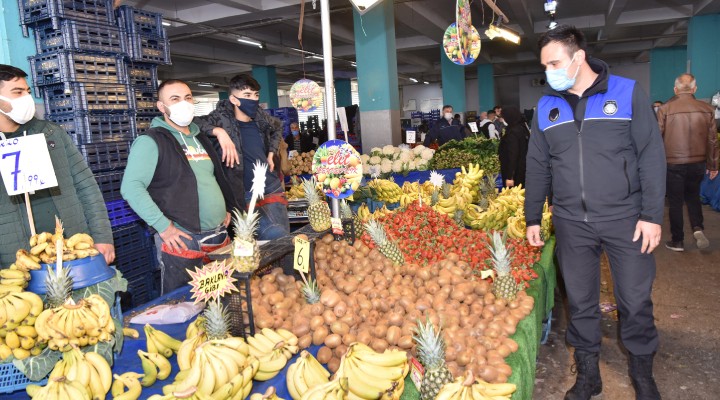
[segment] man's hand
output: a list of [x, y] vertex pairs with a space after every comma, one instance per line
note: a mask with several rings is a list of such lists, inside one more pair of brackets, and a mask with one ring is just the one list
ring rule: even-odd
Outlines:
[[216, 137], [219, 143], [222, 150], [222, 161], [225, 162], [227, 167], [232, 168], [239, 163], [239, 156], [236, 147], [234, 143], [225, 129], [217, 127], [213, 129], [213, 133]]
[[506, 187], [513, 187], [514, 185], [514, 180], [510, 179], [506, 179]]
[[226, 214], [225, 220], [224, 218], [223, 224], [226, 228], [228, 227], [231, 221], [231, 214], [232, 213], [228, 212]]
[[181, 238], [192, 239], [191, 236], [175, 227], [173, 223], [171, 222], [167, 229], [159, 234], [161, 238], [162, 238], [163, 242], [174, 249], [187, 249], [187, 246]]
[[713, 170], [709, 170], [708, 172], [710, 180], [714, 180], [716, 178], [718, 174], [718, 170], [712, 171]]
[[633, 242], [636, 242], [642, 235], [642, 242], [641, 253], [650, 253], [659, 245], [661, 237], [661, 225], [645, 221], [637, 221], [636, 227], [633, 238]]
[[114, 245], [111, 244], [95, 243], [95, 247], [104, 257], [107, 264], [110, 265], [115, 259], [115, 250]]
[[267, 159], [269, 170], [271, 172], [275, 171], [274, 170], [274, 163], [273, 159], [274, 153], [269, 151]]
[[544, 241], [541, 240], [540, 229], [540, 225], [533, 225], [527, 227], [527, 231], [526, 236], [528, 240], [530, 245], [539, 247], [544, 245]]

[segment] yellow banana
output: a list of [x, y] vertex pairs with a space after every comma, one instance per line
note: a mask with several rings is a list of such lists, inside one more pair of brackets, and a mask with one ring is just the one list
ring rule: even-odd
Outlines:
[[72, 247], [74, 250], [87, 250], [91, 248], [92, 248], [93, 244], [85, 242], [81, 242], [76, 244]]
[[[135, 400], [139, 398], [142, 391], [142, 387], [137, 377], [126, 373], [122, 375], [115, 374], [114, 378], [122, 383], [119, 390], [123, 391], [117, 395], [113, 394], [115, 400]], [[124, 391], [124, 387], [127, 387], [127, 391]], [[139, 377], [142, 377], [141, 373]]]
[[103, 388], [106, 393], [110, 390], [112, 383], [112, 373], [111, 368], [107, 361], [104, 357], [99, 354], [95, 352], [88, 352], [84, 354], [85, 360], [95, 369], [98, 374]]
[[164, 332], [155, 328], [148, 324], [147, 325], [152, 333], [156, 343], [164, 347], [169, 348], [175, 353], [177, 352], [180, 346], [181, 341], [173, 338]]
[[206, 395], [210, 395], [214, 392], [216, 379], [215, 373], [213, 369], [208, 367], [209, 362], [208, 361], [205, 354], [202, 349], [198, 349], [198, 354], [195, 356], [200, 359], [200, 363], [203, 367], [202, 375], [199, 383], [197, 386], [198, 392]]
[[[142, 352], [143, 355], [157, 367], [157, 379], [163, 380], [167, 378], [170, 374], [172, 368], [170, 362], [162, 355], [156, 353], [152, 353]], [[140, 353], [140, 349], [138, 352]]]
[[89, 370], [90, 368], [90, 380], [88, 386], [91, 396], [93, 400], [98, 399], [105, 399], [110, 387], [106, 390], [102, 382], [102, 379], [97, 369], [91, 364]]
[[91, 246], [94, 245], [94, 241], [92, 237], [89, 235], [85, 233], [76, 233], [68, 239], [65, 243], [66, 247], [70, 248], [74, 248], [78, 243], [82, 242], [90, 244]]
[[147, 387], [151, 386], [156, 382], [158, 373], [157, 366], [146, 357], [145, 354], [152, 354], [150, 353], [146, 353], [139, 349], [137, 353], [141, 360], [141, 364], [143, 371], [144, 376], [141, 382], [141, 386]]
[[130, 337], [134, 339], [138, 339], [139, 337], [139, 333], [136, 329], [125, 327], [123, 329], [123, 335], [126, 336]]
[[5, 338], [5, 344], [7, 344], [12, 350], [16, 349], [20, 347], [20, 340], [16, 332], [15, 331], [11, 331], [9, 332], [8, 332]]
[[176, 391], [183, 391], [188, 389], [191, 387], [197, 387], [200, 382], [202, 375], [202, 366], [200, 362], [200, 355], [204, 351], [200, 348], [195, 350], [196, 354], [189, 369], [189, 373], [183, 381], [177, 383]]

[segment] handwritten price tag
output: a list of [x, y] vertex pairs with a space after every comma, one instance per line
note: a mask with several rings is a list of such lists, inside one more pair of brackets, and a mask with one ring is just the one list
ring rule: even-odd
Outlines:
[[308, 273], [309, 269], [310, 259], [310, 242], [305, 240], [301, 238], [295, 237], [294, 267], [294, 269], [299, 271], [303, 273]]
[[58, 185], [44, 135], [36, 134], [9, 139], [0, 134], [0, 173], [7, 192], [10, 196], [57, 186]]
[[477, 122], [469, 122], [468, 125], [473, 133], [478, 133], [479, 131], [477, 124]]
[[201, 268], [195, 267], [194, 271], [186, 269], [191, 278], [190, 282], [192, 294], [195, 304], [212, 300], [216, 300], [228, 293], [238, 290], [235, 284], [236, 279], [232, 277], [232, 268], [224, 262], [222, 263], [215, 262], [207, 264]]
[[342, 224], [342, 220], [339, 218], [331, 218], [331, 226], [333, 234], [340, 235], [344, 233]]
[[236, 257], [249, 257], [253, 255], [254, 251], [254, 245], [250, 242], [239, 239], [236, 239], [234, 242], [233, 255]]
[[412, 130], [407, 130], [406, 133], [406, 143], [411, 144], [417, 143], [416, 142], [416, 131]]

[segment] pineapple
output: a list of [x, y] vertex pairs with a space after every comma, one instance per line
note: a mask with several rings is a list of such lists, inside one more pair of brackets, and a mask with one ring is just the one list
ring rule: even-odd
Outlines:
[[341, 215], [343, 219], [352, 219], [354, 225], [355, 237], [357, 240], [362, 236], [363, 232], [363, 225], [358, 216], [354, 214], [345, 200], [341, 201]]
[[62, 306], [71, 295], [73, 284], [73, 279], [69, 275], [68, 268], [61, 268], [59, 274], [56, 274], [55, 270], [48, 265], [48, 273], [45, 281], [46, 289], [45, 300], [46, 308], [56, 308]]
[[227, 308], [222, 305], [219, 300], [207, 302], [207, 306], [203, 313], [204, 319], [202, 322], [205, 331], [209, 340], [224, 339], [229, 336], [229, 317], [227, 313]]
[[435, 328], [428, 319], [424, 325], [421, 321], [417, 321], [417, 326], [414, 331], [415, 335], [413, 338], [417, 344], [417, 355], [419, 360], [425, 368], [425, 372], [420, 389], [420, 400], [430, 400], [435, 398], [442, 387], [447, 383], [452, 381], [453, 377], [445, 363], [445, 342], [442, 336], [440, 327], [436, 333]]
[[301, 288], [301, 292], [305, 299], [308, 304], [314, 304], [319, 302], [320, 298], [320, 291], [318, 286], [317, 281], [309, 277], [306, 280], [303, 275], [304, 283]]
[[255, 239], [254, 234], [258, 226], [258, 213], [254, 212], [249, 215], [245, 212], [241, 212], [236, 209], [234, 210], [233, 227], [235, 236], [234, 241], [237, 247], [243, 247], [237, 245], [243, 242], [250, 243], [253, 249], [253, 254], [248, 256], [246, 255], [239, 255], [233, 254], [233, 264], [236, 270], [240, 272], [251, 272], [258, 268], [261, 258], [258, 245]]
[[488, 246], [492, 255], [492, 264], [496, 274], [492, 286], [492, 292], [498, 298], [509, 300], [514, 300], [521, 287], [516, 281], [514, 277], [511, 273], [511, 254], [505, 244], [506, 239], [504, 234], [494, 231], [492, 237], [492, 243]]
[[316, 190], [316, 182], [314, 177], [308, 180], [303, 180], [303, 185], [305, 192], [305, 196], [309, 203], [308, 212], [308, 216], [311, 227], [317, 232], [321, 232], [331, 228], [331, 215], [329, 207], [326, 202], [321, 200]]
[[401, 265], [405, 263], [403, 255], [397, 245], [397, 244], [389, 240], [383, 227], [380, 223], [374, 220], [371, 220], [365, 224], [365, 229], [371, 237], [378, 247], [379, 251], [389, 259], [395, 263]]
[[435, 206], [438, 203], [439, 199], [440, 192], [439, 191], [437, 188], [435, 188], [432, 193], [431, 198], [431, 206]]

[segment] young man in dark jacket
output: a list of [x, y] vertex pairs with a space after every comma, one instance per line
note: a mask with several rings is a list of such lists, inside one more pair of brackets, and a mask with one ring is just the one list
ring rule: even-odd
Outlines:
[[511, 187], [520, 185], [525, 186], [526, 163], [526, 158], [528, 146], [529, 133], [519, 108], [512, 106], [504, 108], [505, 120], [507, 124], [506, 131], [500, 140], [499, 149], [499, 158], [501, 169], [501, 174], [505, 187]]
[[243, 202], [238, 208], [244, 209], [250, 199], [253, 175], [253, 165], [258, 161], [267, 163], [269, 167], [266, 176], [264, 198], [257, 202], [260, 213], [258, 236], [259, 240], [271, 240], [289, 234], [289, 220], [287, 214], [287, 200], [285, 196], [284, 182], [280, 182], [279, 175], [280, 165], [275, 165], [273, 157], [278, 151], [279, 143], [282, 139], [282, 126], [281, 121], [267, 114], [259, 105], [260, 84], [249, 75], [241, 74], [232, 78], [229, 85], [229, 99], [220, 101], [215, 110], [206, 116], [196, 118], [196, 122], [202, 131], [218, 133], [214, 129], [221, 129], [228, 133], [235, 144], [240, 160], [239, 164], [232, 168], [225, 167], [225, 172], [228, 177], [238, 203]]
[[430, 130], [426, 136], [423, 145], [428, 146], [437, 140], [439, 147], [451, 140], [463, 140], [465, 136], [464, 128], [459, 121], [453, 118], [453, 107], [450, 105], [445, 105], [442, 110], [443, 114], [441, 117]]
[[661, 135], [649, 100], [635, 81], [610, 74], [606, 63], [587, 57], [585, 40], [578, 28], [560, 26], [543, 34], [539, 42], [541, 63], [545, 66], [549, 88], [538, 103], [527, 155], [527, 184], [525, 210], [528, 240], [534, 246], [542, 245], [539, 226], [544, 202], [553, 187], [553, 219], [557, 240], [557, 253], [568, 296], [570, 316], [566, 339], [575, 349], [577, 381], [564, 397], [569, 400], [586, 400], [602, 392], [599, 368], [599, 354], [602, 337], [599, 303], [600, 273], [600, 255], [605, 249], [612, 269], [623, 343], [629, 354], [629, 371], [638, 399], [661, 399], [652, 374], [653, 357], [658, 347], [658, 335], [654, 322], [651, 294], [655, 271], [655, 261], [651, 253], [660, 242], [664, 205], [666, 163]]
[[[26, 80], [27, 74], [16, 67], [0, 64], [0, 131], [9, 139], [43, 133], [58, 183], [57, 187], [37, 191], [29, 196], [33, 212], [36, 232], [54, 232], [56, 214], [64, 224], [65, 238], [77, 233], [88, 233], [94, 238], [95, 246], [109, 264], [115, 260], [115, 253], [112, 232], [105, 204], [97, 183], [87, 164], [67, 133], [57, 124], [35, 118], [35, 104]], [[0, 176], [0, 213], [2, 217], [0, 225], [0, 267], [8, 268], [14, 261], [17, 249], [29, 249], [30, 229], [23, 195], [9, 196]], [[21, 154], [32, 158], [32, 154]]]

